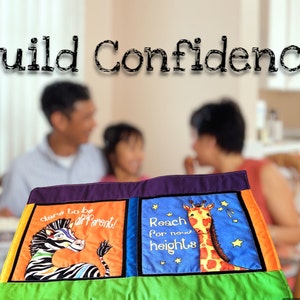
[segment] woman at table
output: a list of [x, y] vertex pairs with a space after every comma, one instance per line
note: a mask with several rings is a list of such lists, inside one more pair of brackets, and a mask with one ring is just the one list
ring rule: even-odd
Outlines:
[[299, 256], [297, 252], [297, 245], [300, 241], [300, 229], [299, 218], [294, 199], [294, 194], [289, 184], [280, 172], [277, 166], [267, 159], [248, 159], [243, 156], [242, 152], [244, 144], [245, 134], [245, 122], [240, 109], [236, 102], [230, 99], [222, 99], [219, 101], [210, 102], [202, 106], [193, 113], [191, 117], [190, 122], [192, 133], [192, 147], [196, 155], [185, 159], [185, 169], [188, 174], [193, 174], [195, 171], [195, 164], [202, 166], [209, 166], [213, 168], [215, 172], [228, 172], [240, 170], [246, 170], [249, 182], [254, 196], [269, 228], [271, 235], [280, 257], [283, 269], [286, 275], [291, 288], [293, 288], [298, 265], [297, 260]]

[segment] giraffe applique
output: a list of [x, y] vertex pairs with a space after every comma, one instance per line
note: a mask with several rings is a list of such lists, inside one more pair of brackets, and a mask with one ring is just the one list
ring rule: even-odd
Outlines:
[[231, 264], [218, 243], [216, 235], [212, 217], [210, 212], [214, 205], [213, 203], [205, 206], [205, 200], [200, 204], [196, 204], [190, 199], [191, 207], [187, 205], [183, 205], [183, 207], [188, 213], [188, 219], [191, 225], [196, 232], [198, 236], [200, 249], [200, 268], [201, 272], [221, 271], [240, 270], [246, 270], [244, 268]]

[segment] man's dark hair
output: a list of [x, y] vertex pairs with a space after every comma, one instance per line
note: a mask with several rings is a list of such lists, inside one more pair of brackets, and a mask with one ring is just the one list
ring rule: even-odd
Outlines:
[[46, 117], [51, 125], [50, 118], [53, 112], [58, 111], [62, 112], [68, 117], [74, 108], [74, 104], [78, 101], [83, 101], [90, 100], [90, 93], [88, 87], [84, 85], [72, 82], [66, 81], [59, 81], [51, 84], [45, 87], [41, 96], [41, 107]]
[[202, 106], [192, 114], [190, 121], [191, 126], [197, 130], [198, 137], [205, 133], [215, 137], [218, 145], [221, 149], [227, 152], [234, 152], [241, 153], [244, 145], [245, 133], [245, 121], [238, 105], [231, 99], [227, 98], [223, 98], [218, 102], [211, 102]]

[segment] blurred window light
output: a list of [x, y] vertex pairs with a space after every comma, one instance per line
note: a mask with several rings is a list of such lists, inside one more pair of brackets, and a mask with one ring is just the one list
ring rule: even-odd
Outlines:
[[[12, 160], [24, 152], [34, 147], [43, 137], [49, 129], [48, 125], [40, 109], [40, 94], [45, 85], [57, 79], [68, 80], [81, 80], [81, 72], [76, 73], [76, 77], [70, 72], [62, 72], [55, 68], [53, 72], [44, 72], [40, 70], [46, 63], [46, 49], [44, 36], [49, 36], [50, 43], [49, 66], [55, 66], [56, 57], [61, 49], [74, 49], [73, 35], [77, 35], [80, 41], [80, 51], [84, 51], [84, 0], [25, 0], [0, 0], [0, 48], [7, 48], [7, 65], [13, 65], [16, 60], [17, 49], [22, 49], [22, 65], [26, 67], [25, 71], [11, 70], [6, 70], [2, 61], [3, 51], [0, 55], [0, 170], [0, 176], [5, 172]], [[39, 66], [39, 71], [28, 71], [28, 65], [32, 63], [33, 52], [29, 48], [36, 47], [36, 62]], [[81, 64], [79, 54], [77, 65]], [[68, 63], [62, 60], [62, 64]]]

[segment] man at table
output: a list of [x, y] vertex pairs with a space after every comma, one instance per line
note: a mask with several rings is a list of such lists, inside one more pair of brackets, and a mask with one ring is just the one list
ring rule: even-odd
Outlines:
[[48, 85], [44, 90], [41, 97], [41, 106], [44, 113], [51, 126], [51, 132], [46, 136], [42, 142], [31, 151], [22, 155], [13, 162], [3, 179], [3, 189], [0, 200], [0, 215], [21, 217], [20, 216], [25, 206], [31, 190], [36, 187], [64, 184], [72, 184], [94, 182], [103, 176], [106, 172], [106, 162], [101, 150], [88, 142], [90, 134], [95, 126], [94, 114], [96, 109], [87, 87], [81, 84], [65, 81], [59, 81]]

